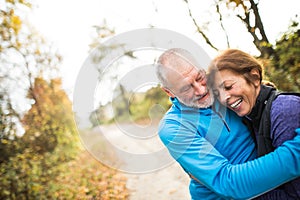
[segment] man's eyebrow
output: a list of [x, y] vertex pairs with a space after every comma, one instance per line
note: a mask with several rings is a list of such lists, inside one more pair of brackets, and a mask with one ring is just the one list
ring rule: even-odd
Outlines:
[[203, 69], [199, 69], [198, 72], [200, 74], [206, 75], [206, 71]]
[[205, 78], [206, 76], [206, 72], [205, 71], [200, 69], [199, 71], [198, 69], [198, 73], [197, 77], [201, 76], [201, 78]]

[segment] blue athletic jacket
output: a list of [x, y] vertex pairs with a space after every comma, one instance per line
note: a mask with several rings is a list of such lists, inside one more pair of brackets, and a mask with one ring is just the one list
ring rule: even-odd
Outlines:
[[239, 117], [233, 112], [216, 102], [212, 108], [204, 109], [197, 109], [184, 106], [175, 98], [171, 98], [173, 105], [161, 121], [158, 131], [160, 138], [169, 151], [171, 155], [181, 166], [187, 173], [195, 178], [190, 180], [190, 191], [192, 199], [210, 199], [214, 200], [219, 199], [248, 199], [259, 195], [276, 187], [281, 184], [299, 176], [300, 174], [300, 147], [299, 149], [300, 138], [299, 134], [292, 140], [286, 142], [272, 153], [258, 159], [253, 160], [256, 156], [256, 152], [254, 142], [248, 130]]

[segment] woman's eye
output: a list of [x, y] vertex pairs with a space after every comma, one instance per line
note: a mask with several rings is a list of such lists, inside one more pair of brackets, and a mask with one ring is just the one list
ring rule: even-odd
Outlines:
[[228, 85], [230, 86], [224, 86], [225, 91], [226, 90], [228, 90], [232, 89], [232, 85]]

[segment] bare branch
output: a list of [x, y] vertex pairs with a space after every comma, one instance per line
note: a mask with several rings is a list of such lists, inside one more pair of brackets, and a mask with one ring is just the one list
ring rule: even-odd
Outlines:
[[218, 51], [218, 47], [217, 49], [211, 42], [204, 32], [202, 31], [200, 26], [198, 24], [196, 20], [193, 16], [190, 8], [188, 0], [184, 0], [184, 2], [186, 2], [188, 8], [189, 14], [189, 15], [192, 19], [195, 26], [197, 30], [197, 32], [199, 32], [204, 39], [205, 39], [206, 43], [214, 49]]
[[251, 9], [253, 10], [255, 18], [255, 27], [258, 28], [262, 37], [262, 39], [261, 40], [266, 42], [269, 43], [268, 39], [266, 35], [262, 21], [258, 10], [257, 4], [252, 0], [250, 0], [251, 5]]
[[[266, 35], [264, 28], [258, 9], [258, 3], [255, 3], [254, 0], [249, 0], [250, 4], [250, 9], [247, 9], [247, 6], [245, 6], [244, 1], [241, 1], [240, 4], [243, 8], [244, 13], [245, 17], [241, 16], [242, 15], [237, 14], [237, 17], [244, 23], [246, 27], [248, 32], [250, 33], [254, 40], [253, 42], [256, 47], [261, 53], [261, 57], [263, 57], [267, 58], [271, 55], [274, 55], [274, 50], [270, 44], [269, 46], [269, 41]], [[253, 12], [255, 24], [251, 27], [250, 20], [251, 15], [250, 17], [251, 12], [249, 11]]]
[[256, 34], [255, 33], [255, 28], [250, 26], [250, 18], [249, 13], [244, 12], [246, 13], [244, 13], [245, 15], [244, 19], [241, 15], [237, 15], [238, 18], [244, 23], [246, 27], [248, 32], [250, 33], [254, 40], [254, 43], [257, 48], [259, 48], [259, 45], [260, 41]]
[[219, 15], [219, 19], [221, 27], [225, 34], [227, 45], [228, 49], [230, 47], [229, 40], [229, 38], [227, 32], [224, 27], [223, 22], [223, 17], [220, 11], [220, 8], [218, 3], [216, 1], [216, 8], [217, 12]]

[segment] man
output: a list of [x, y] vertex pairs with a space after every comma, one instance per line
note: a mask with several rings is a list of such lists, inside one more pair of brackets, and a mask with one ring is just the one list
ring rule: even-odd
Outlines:
[[220, 105], [218, 101], [214, 102], [212, 91], [206, 85], [206, 78], [205, 71], [199, 67], [190, 53], [182, 49], [170, 49], [163, 53], [158, 60], [157, 73], [158, 77], [162, 84], [162, 88], [170, 97], [173, 105], [165, 115], [160, 124], [159, 131], [159, 136], [173, 157], [191, 177], [190, 186], [190, 192], [192, 199], [247, 199], [252, 198], [270, 190], [300, 175], [300, 151], [299, 147], [300, 137], [300, 129], [296, 129], [298, 134], [294, 139], [285, 143], [274, 152], [264, 157], [254, 160], [256, 156], [255, 145], [248, 130], [239, 117], [233, 112]]

